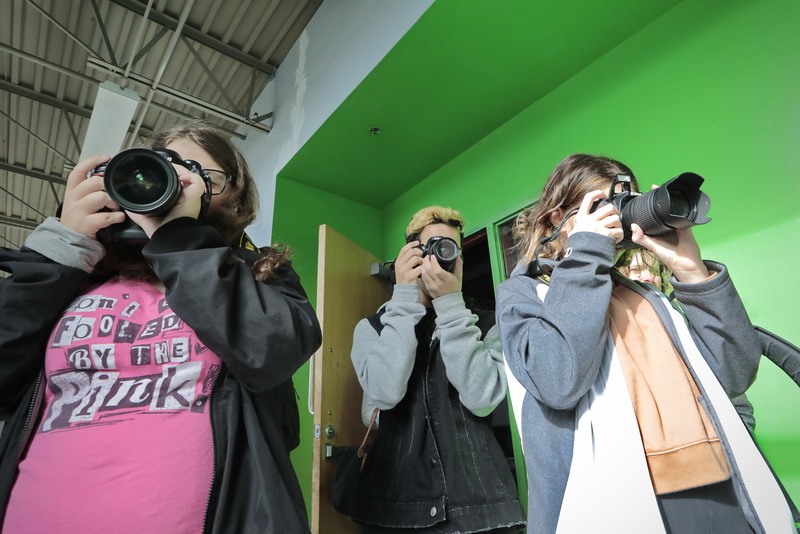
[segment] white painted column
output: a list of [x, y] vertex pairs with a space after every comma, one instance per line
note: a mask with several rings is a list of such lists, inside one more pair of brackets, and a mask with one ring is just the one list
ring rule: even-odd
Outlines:
[[251, 111], [259, 115], [273, 112], [271, 133], [261, 134], [248, 130], [246, 141], [234, 140], [246, 158], [256, 177], [261, 198], [261, 215], [247, 232], [260, 247], [271, 243], [276, 176], [312, 135], [413, 25], [434, 0], [331, 0], [322, 4], [281, 65], [275, 78], [257, 100]]

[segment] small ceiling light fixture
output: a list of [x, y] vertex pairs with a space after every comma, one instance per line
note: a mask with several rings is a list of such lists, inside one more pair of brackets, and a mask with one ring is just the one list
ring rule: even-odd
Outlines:
[[377, 135], [380, 134], [381, 130], [382, 129], [378, 126], [372, 126], [369, 128], [369, 132], [373, 135]]

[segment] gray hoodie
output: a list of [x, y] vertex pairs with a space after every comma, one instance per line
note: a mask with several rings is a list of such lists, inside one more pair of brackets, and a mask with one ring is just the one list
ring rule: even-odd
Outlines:
[[[528, 527], [531, 534], [555, 532], [572, 459], [576, 406], [596, 380], [604, 353], [608, 311], [612, 287], [611, 271], [614, 261], [615, 243], [611, 238], [588, 232], [578, 232], [569, 237], [565, 258], [558, 262], [542, 260], [542, 264], [553, 268], [545, 300], [541, 287], [545, 282], [529, 275], [528, 265], [519, 265], [508, 280], [498, 286], [497, 321], [509, 369], [525, 390], [521, 415], [521, 432], [528, 476]], [[675, 296], [681, 305], [696, 341], [713, 371], [730, 397], [741, 395], [754, 380], [761, 351], [758, 339], [725, 267], [719, 263], [707, 262], [707, 267], [718, 275], [698, 284], [683, 284], [674, 279]]]

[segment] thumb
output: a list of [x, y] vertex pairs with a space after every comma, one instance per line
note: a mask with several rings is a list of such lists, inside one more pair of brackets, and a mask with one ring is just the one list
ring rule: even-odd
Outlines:
[[645, 235], [643, 231], [638, 224], [632, 222], [631, 227], [631, 240], [636, 244], [652, 252], [653, 252], [657, 244], [651, 237]]
[[453, 274], [460, 280], [462, 279], [463, 275], [463, 260], [461, 256], [458, 256], [456, 259], [453, 271]]

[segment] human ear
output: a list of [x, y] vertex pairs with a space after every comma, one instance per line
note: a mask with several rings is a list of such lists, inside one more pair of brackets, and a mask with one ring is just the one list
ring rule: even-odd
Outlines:
[[563, 219], [564, 215], [564, 210], [560, 208], [557, 208], [549, 213], [549, 219], [552, 225], [556, 227], [560, 224]]

